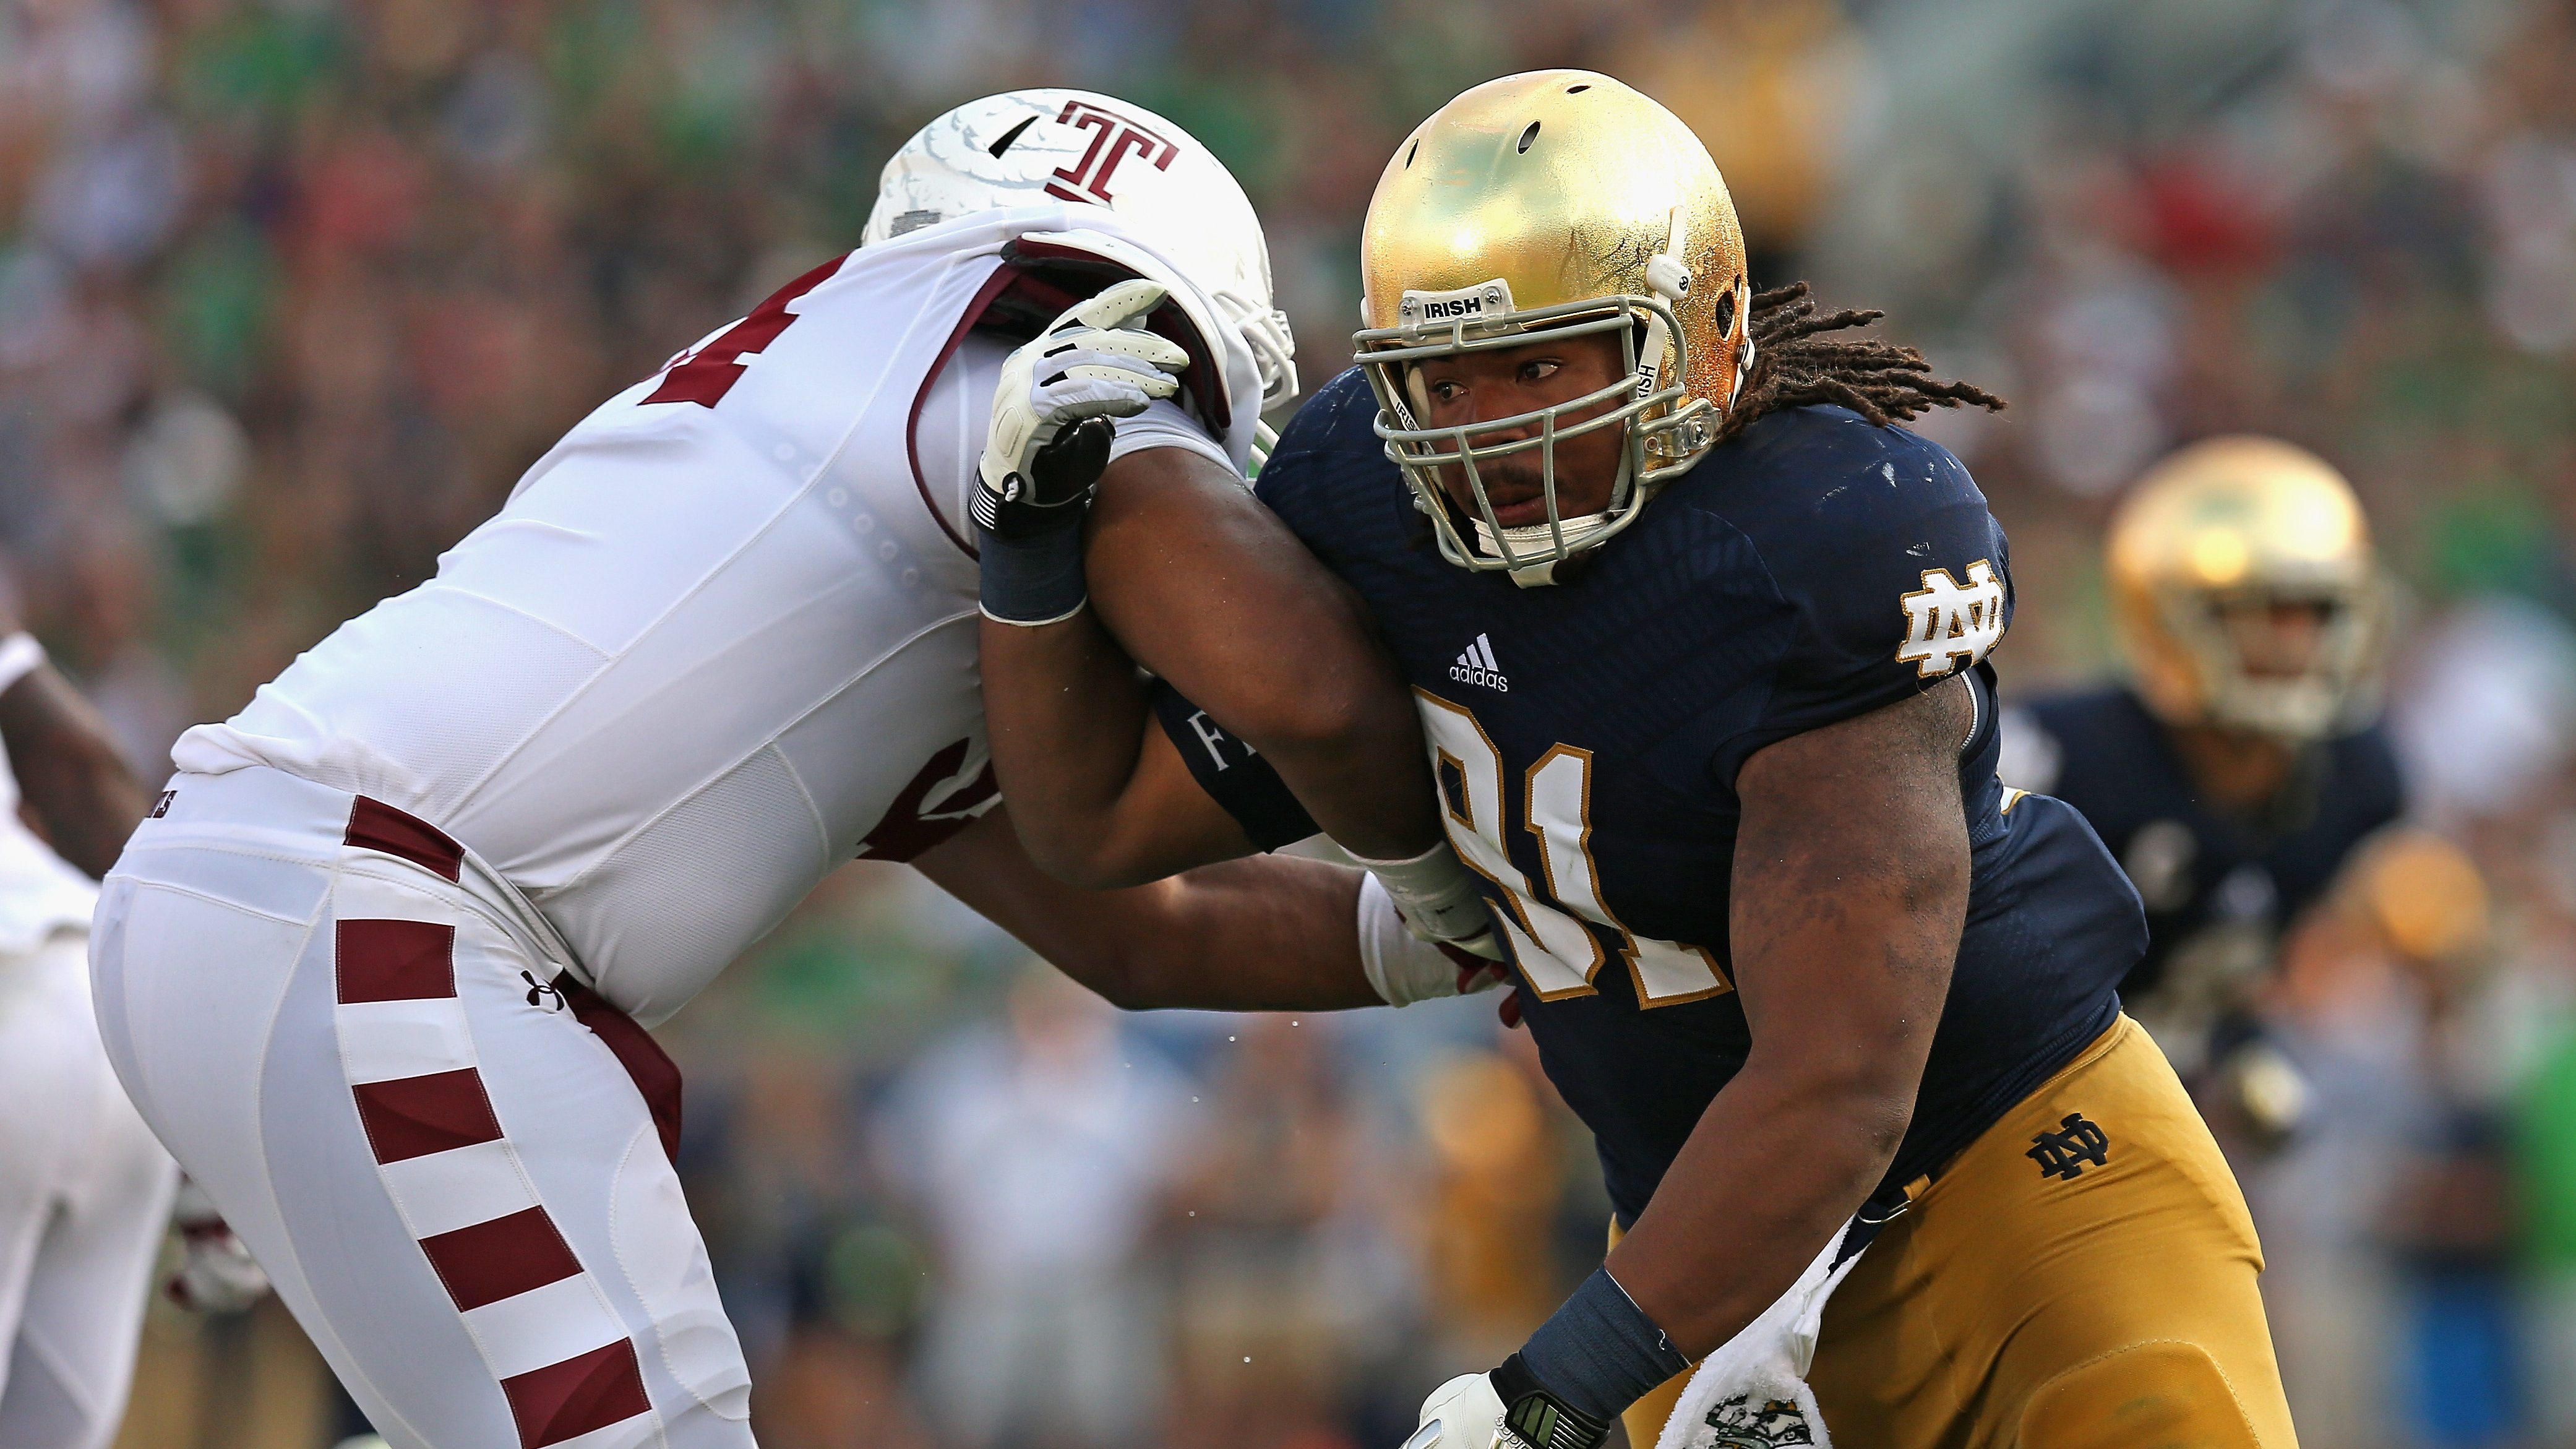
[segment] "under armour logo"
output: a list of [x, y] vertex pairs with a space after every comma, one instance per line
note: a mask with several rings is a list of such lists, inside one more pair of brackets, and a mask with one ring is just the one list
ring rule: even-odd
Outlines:
[[1916, 663], [1921, 678], [1938, 678], [1953, 672], [1963, 659], [1970, 665], [1982, 660], [2004, 633], [2003, 589], [1989, 561], [1980, 559], [1967, 566], [1969, 583], [1962, 587], [1944, 567], [1921, 571], [1922, 589], [1901, 595], [1900, 601], [1909, 621], [1909, 635], [1894, 655], [1898, 661]]
[[545, 997], [551, 996], [553, 1002], [546, 1009], [560, 1011], [568, 1004], [563, 992], [550, 981], [541, 981], [528, 971], [523, 970], [519, 973], [529, 988], [526, 993], [527, 1005], [539, 1006]]
[[156, 819], [164, 818], [175, 800], [176, 790], [171, 789], [161, 792], [154, 807], [149, 814], [149, 818]]
[[2096, 1166], [2106, 1165], [2108, 1140], [2103, 1130], [2078, 1113], [2069, 1113], [2062, 1120], [2058, 1131], [2042, 1130], [2032, 1138], [2034, 1145], [2025, 1153], [2040, 1166], [2043, 1176], [2069, 1180], [2077, 1178], [2087, 1163]]
[[1693, 1449], [1782, 1449], [1786, 1446], [1806, 1446], [1815, 1443], [1809, 1424], [1795, 1400], [1771, 1399], [1755, 1406], [1747, 1394], [1738, 1394], [1720, 1402], [1705, 1416], [1705, 1424], [1715, 1434], [1705, 1441], [1694, 1435], [1690, 1441]]

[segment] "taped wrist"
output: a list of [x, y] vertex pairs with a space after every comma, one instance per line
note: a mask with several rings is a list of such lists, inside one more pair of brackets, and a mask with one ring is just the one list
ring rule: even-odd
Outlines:
[[1001, 623], [1031, 627], [1060, 622], [1079, 612], [1087, 601], [1087, 585], [1083, 567], [1083, 535], [1077, 511], [1071, 525], [1015, 536], [979, 525], [979, 605], [985, 616]]
[[1640, 1309], [1605, 1268], [1598, 1269], [1533, 1333], [1517, 1356], [1536, 1381], [1574, 1410], [1606, 1423], [1646, 1393], [1691, 1367], [1691, 1361], [1674, 1348], [1659, 1327]]
[[1352, 854], [1351, 861], [1378, 877], [1416, 935], [1456, 941], [1492, 927], [1476, 880], [1444, 840], [1418, 855], [1404, 860], [1378, 860]]

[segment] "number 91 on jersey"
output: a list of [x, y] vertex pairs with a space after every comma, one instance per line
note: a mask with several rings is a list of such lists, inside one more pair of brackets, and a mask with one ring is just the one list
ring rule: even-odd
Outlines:
[[1536, 995], [1544, 1002], [1595, 993], [1594, 978], [1609, 958], [1597, 926], [1617, 933], [1640, 1007], [1650, 1008], [1703, 999], [1732, 989], [1708, 949], [1639, 935], [1622, 923], [1606, 904], [1589, 842], [1592, 751], [1556, 743], [1523, 772], [1519, 826], [1536, 838], [1542, 879], [1535, 881], [1512, 863], [1505, 841], [1505, 769], [1502, 755], [1470, 709], [1417, 689], [1425, 733], [1442, 790], [1445, 828], [1461, 859], [1501, 890], [1509, 910], [1497, 915], [1514, 959]]

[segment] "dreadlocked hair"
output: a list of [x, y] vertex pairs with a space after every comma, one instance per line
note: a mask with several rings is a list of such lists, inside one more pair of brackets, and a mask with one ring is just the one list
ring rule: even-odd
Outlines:
[[1755, 350], [1754, 363], [1719, 430], [1717, 442], [1728, 441], [1766, 413], [1804, 405], [1831, 404], [1847, 408], [1877, 427], [1909, 420], [1938, 407], [1973, 406], [1999, 412], [2007, 405], [2001, 397], [1967, 382], [1932, 378], [1929, 364], [1918, 350], [1875, 337], [1833, 339], [1824, 335], [1864, 327], [1884, 317], [1875, 309], [1848, 309], [1820, 314], [1808, 283], [1801, 281], [1754, 295], [1747, 320]]

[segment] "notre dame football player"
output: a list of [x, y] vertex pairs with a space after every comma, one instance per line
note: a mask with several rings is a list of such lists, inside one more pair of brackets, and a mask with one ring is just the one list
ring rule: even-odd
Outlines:
[[[1365, 226], [1359, 363], [1298, 412], [1260, 476], [1258, 495], [1367, 607], [1418, 704], [1451, 841], [1477, 873], [1516, 972], [1515, 994], [1553, 1082], [1594, 1132], [1616, 1218], [1609, 1260], [1502, 1366], [1451, 1381], [1426, 1404], [1416, 1449], [1592, 1449], [1627, 1410], [1632, 1443], [1652, 1442], [1670, 1405], [1685, 1444], [1812, 1442], [1812, 1414], [1853, 1444], [2293, 1445], [2256, 1284], [2260, 1250], [2230, 1172], [2170, 1067], [2114, 995], [2146, 942], [2137, 895], [2076, 811], [2002, 786], [1989, 651], [2008, 625], [2012, 588], [2004, 537], [1959, 461], [1896, 424], [1941, 403], [2001, 404], [1971, 386], [1932, 379], [1920, 355], [1850, 331], [1878, 314], [1819, 311], [1800, 286], [1754, 295], [1730, 197], [1704, 146], [1665, 109], [1604, 74], [1547, 70], [1478, 85], [1419, 125], [1386, 166]], [[1112, 789], [1134, 748], [1100, 749], [1143, 723], [1144, 693], [1096, 624], [1079, 612], [1032, 627], [986, 624], [982, 657], [997, 769], [1016, 812]], [[1128, 504], [1104, 492], [1089, 526], [1130, 528]], [[1281, 680], [1296, 679], [1297, 640], [1278, 638]], [[1105, 759], [1107, 781], [1067, 781]]]
[[2086, 816], [2140, 891], [2151, 931], [2148, 951], [2122, 984], [2122, 997], [2215, 1112], [2259, 1146], [2295, 1128], [2308, 1095], [2294, 1063], [2261, 1032], [2248, 1008], [2251, 992], [2271, 968], [2280, 931], [2329, 890], [2355, 846], [2399, 815], [2401, 785], [2390, 745], [2371, 717], [2385, 628], [2384, 594], [2364, 515], [2344, 478], [2319, 457], [2283, 441], [2242, 435], [2201, 441], [2176, 452], [2143, 475], [2121, 503], [2107, 535], [2106, 570], [2129, 679], [2099, 688], [2038, 698], [2005, 714], [2002, 773], [2011, 784], [2063, 798]]

